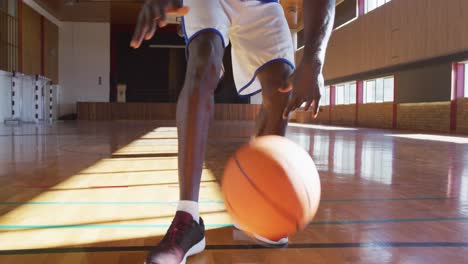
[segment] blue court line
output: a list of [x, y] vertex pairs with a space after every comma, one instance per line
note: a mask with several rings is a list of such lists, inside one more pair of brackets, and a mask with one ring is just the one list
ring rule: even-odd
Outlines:
[[[66, 202], [36, 201], [38, 202], [0, 202], [0, 205], [176, 205], [179, 201], [159, 202], [114, 202], [110, 201], [94, 202], [76, 202], [74, 201]], [[418, 198], [376, 198], [348, 199], [324, 199], [320, 201], [323, 203], [329, 203], [342, 202], [346, 203], [353, 202], [374, 202], [397, 201], [434, 201], [453, 200], [457, 200], [457, 197], [422, 197]], [[198, 202], [201, 204], [224, 204], [224, 201], [220, 200], [206, 200]]]
[[[169, 224], [75, 224], [71, 225], [0, 225], [0, 229], [73, 229], [105, 229], [114, 228], [129, 229], [152, 228], [156, 228], [165, 229], [169, 227]], [[437, 222], [460, 221], [468, 221], [468, 217], [457, 217], [453, 218], [421, 218], [399, 219], [389, 219], [367, 220], [353, 220], [333, 221], [311, 222], [310, 225], [340, 225], [363, 224], [373, 224], [396, 223], [428, 222]], [[234, 226], [231, 224], [206, 224], [206, 228], [221, 228]]]

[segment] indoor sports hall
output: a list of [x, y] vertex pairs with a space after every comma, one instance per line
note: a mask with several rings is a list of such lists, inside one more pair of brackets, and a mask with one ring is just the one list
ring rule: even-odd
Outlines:
[[[467, 263], [468, 249], [468, 0], [336, 0], [333, 30], [326, 51], [319, 111], [316, 119], [312, 109], [298, 108], [290, 114], [285, 137], [307, 151], [315, 164], [321, 187], [318, 209], [310, 222], [299, 231], [289, 236], [289, 244], [280, 248], [263, 246], [235, 226], [224, 199], [222, 185], [225, 166], [235, 152], [251, 140], [257, 128], [255, 121], [262, 108], [262, 92], [249, 97], [237, 95], [231, 44], [227, 45], [223, 59], [224, 77], [220, 80], [214, 93], [211, 119], [202, 171], [198, 206], [205, 225], [206, 247], [204, 251], [187, 259], [187, 264], [286, 264], [395, 263], [410, 264]], [[177, 103], [187, 75], [184, 17], [177, 13], [167, 15], [167, 26], [158, 28], [154, 36], [135, 50], [130, 45], [143, 0], [0, 0], [0, 263], [5, 264], [143, 264], [147, 255], [162, 238], [170, 226], [179, 201]], [[305, 22], [310, 20], [301, 0], [282, 0], [268, 5], [281, 5], [290, 31], [296, 67], [302, 63], [306, 43]], [[253, 164], [257, 161], [243, 155], [244, 161]], [[263, 35], [250, 35], [258, 41], [263, 41]], [[250, 207], [260, 202], [252, 198]]]

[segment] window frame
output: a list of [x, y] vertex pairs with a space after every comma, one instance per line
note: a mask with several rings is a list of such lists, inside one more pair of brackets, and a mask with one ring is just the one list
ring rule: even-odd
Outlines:
[[[390, 2], [392, 0], [381, 0], [384, 2], [380, 4], [377, 1], [379, 0], [365, 0], [364, 3], [364, 14], [366, 14], [373, 11], [374, 10]], [[372, 1], [372, 3], [377, 3], [374, 5], [376, 6], [371, 9], [369, 9], [369, 1]]]
[[[333, 86], [335, 86], [335, 105], [353, 105], [357, 103], [357, 81], [351, 81], [349, 82], [340, 83]], [[339, 100], [339, 98], [342, 94], [343, 100]], [[353, 100], [350, 99], [355, 99]]]
[[[393, 74], [388, 76], [384, 76], [376, 78], [368, 79], [363, 81], [363, 103], [365, 104], [376, 103], [389, 103], [394, 101], [394, 78]], [[390, 83], [392, 84], [392, 88], [390, 91], [391, 96], [387, 98], [391, 98], [391, 100], [386, 100], [386, 90], [387, 90], [385, 85], [387, 80], [391, 79]], [[373, 83], [373, 92], [371, 98], [369, 98], [369, 86], [368, 88], [369, 83]], [[382, 96], [381, 100], [377, 100], [378, 89], [382, 88]], [[378, 85], [378, 81], [382, 84], [380, 88]]]

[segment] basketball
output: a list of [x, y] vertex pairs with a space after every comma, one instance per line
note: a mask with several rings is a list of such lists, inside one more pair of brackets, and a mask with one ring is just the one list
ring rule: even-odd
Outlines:
[[256, 234], [271, 240], [276, 240], [296, 233], [305, 228], [315, 215], [319, 205], [321, 188], [318, 172], [313, 161], [308, 153], [300, 146], [286, 138], [278, 136], [263, 136], [255, 139], [238, 149], [228, 162], [225, 168], [222, 183], [222, 191], [227, 210], [236, 224], [249, 234]]

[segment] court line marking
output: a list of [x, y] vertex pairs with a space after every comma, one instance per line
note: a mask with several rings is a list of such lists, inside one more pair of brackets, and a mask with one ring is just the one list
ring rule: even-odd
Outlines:
[[[463, 248], [468, 247], [468, 242], [363, 242], [361, 243], [312, 243], [290, 244], [283, 249], [311, 249], [346, 248], [399, 248], [403, 247], [408, 248], [431, 248], [435, 247], [454, 248]], [[39, 254], [54, 254], [75, 253], [98, 252], [125, 252], [148, 251], [152, 250], [154, 246], [125, 246], [121, 247], [85, 247], [63, 248], [26, 249], [8, 250], [0, 250], [0, 255], [16, 255]], [[242, 245], [207, 245], [205, 250], [243, 250], [270, 249], [256, 244], [246, 244]]]
[[[120, 229], [129, 229], [152, 228], [167, 229], [170, 224], [70, 224], [68, 225], [0, 225], [0, 230], [27, 229], [113, 229], [111, 228]], [[450, 218], [418, 218], [396, 219], [387, 219], [365, 220], [353, 220], [331, 221], [321, 221], [308, 223], [310, 225], [342, 225], [365, 224], [374, 224], [397, 223], [429, 222], [433, 222], [468, 221], [468, 217], [454, 217]], [[217, 228], [232, 227], [232, 224], [206, 224], [205, 227], [210, 228]]]
[[[157, 202], [159, 201], [138, 202], [128, 201], [130, 202], [107, 201], [98, 202], [76, 201], [31, 201], [27, 202], [0, 202], [0, 205], [156, 205], [177, 204], [179, 201]], [[319, 202], [330, 203], [342, 202], [346, 203], [355, 202], [375, 202], [398, 201], [431, 201], [438, 200], [442, 201], [447, 200], [458, 200], [458, 197], [418, 197], [414, 198], [376, 198], [348, 199], [324, 199]], [[220, 200], [207, 200], [203, 201], [199, 201], [200, 204], [224, 204], [224, 201]]]

